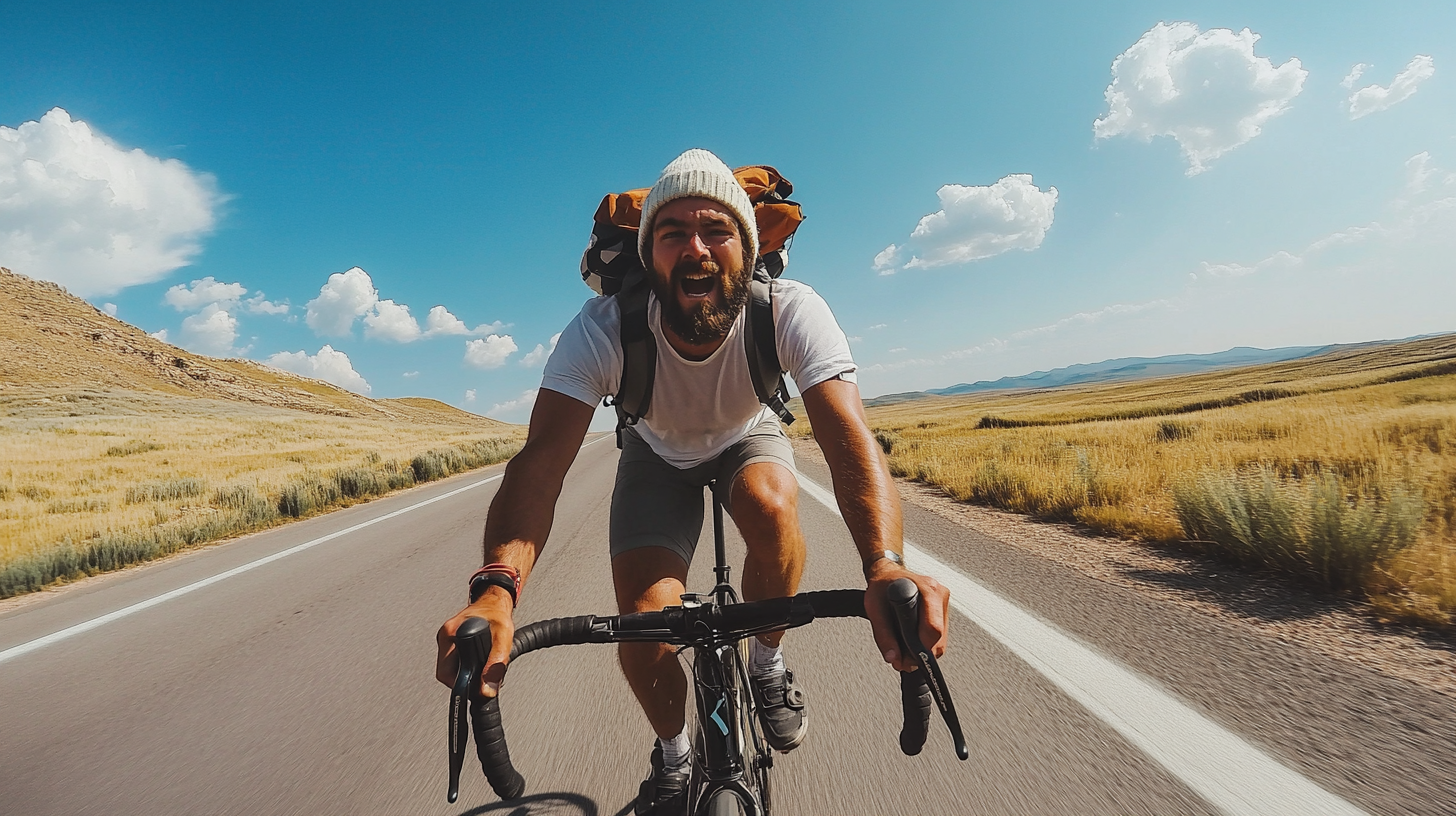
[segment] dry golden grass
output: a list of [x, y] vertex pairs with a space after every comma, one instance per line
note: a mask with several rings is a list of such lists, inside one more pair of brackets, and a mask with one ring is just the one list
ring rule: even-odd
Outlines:
[[167, 344], [95, 308], [57, 286], [0, 269], [0, 599], [53, 581], [125, 566], [192, 546], [502, 460], [518, 449], [526, 430], [464, 412], [434, 400], [414, 398], [376, 400], [250, 361], [203, 357]]
[[[293, 514], [278, 498], [288, 489], [355, 467], [393, 473], [410, 470], [412, 458], [436, 448], [467, 448], [484, 440], [498, 440], [502, 458], [521, 443], [525, 429], [478, 417], [426, 400], [413, 402], [410, 421], [375, 416], [343, 417], [237, 402], [145, 392], [11, 388], [0, 392], [0, 567], [36, 557], [57, 546], [73, 546], [108, 536], [133, 535], [163, 527], [204, 539], [211, 536], [188, 532], [229, 511], [227, 491], [246, 491], [265, 502], [264, 513], [216, 530], [225, 533], [272, 523], [280, 506], [285, 516]], [[323, 497], [324, 503], [346, 504], [352, 501], [347, 492]], [[382, 486], [355, 493], [359, 499], [388, 489]], [[394, 486], [415, 481], [407, 472]], [[427, 479], [443, 474], [434, 468]]]
[[1234, 370], [1120, 384], [917, 400], [868, 409], [867, 413], [896, 474], [940, 486], [958, 500], [1000, 507], [1044, 518], [1078, 521], [1099, 532], [1171, 544], [1188, 539], [1175, 504], [1175, 488], [1209, 476], [1246, 479], [1267, 473], [1287, 485], [1313, 484], [1312, 477], [1335, 478], [1350, 507], [1380, 507], [1394, 496], [1419, 496], [1423, 516], [1414, 545], [1377, 563], [1361, 581], [1375, 606], [1385, 615], [1448, 625], [1456, 609], [1456, 335], [1348, 350], [1309, 359]]

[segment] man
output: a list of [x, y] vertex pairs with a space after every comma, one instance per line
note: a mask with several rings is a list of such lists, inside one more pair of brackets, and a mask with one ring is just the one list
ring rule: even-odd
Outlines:
[[[638, 247], [650, 279], [649, 324], [659, 347], [651, 405], [639, 424], [625, 428], [609, 522], [612, 571], [620, 613], [654, 610], [679, 603], [703, 520], [703, 488], [712, 480], [747, 545], [741, 593], [747, 601], [795, 594], [807, 555], [797, 516], [798, 494], [791, 447], [775, 415], [759, 402], [749, 374], [742, 332], [758, 238], [752, 204], [725, 164], [706, 150], [689, 150], [667, 166], [643, 204]], [[525, 447], [509, 464], [488, 515], [484, 538], [485, 576], [471, 580], [480, 597], [439, 629], [437, 677], [450, 686], [457, 664], [451, 638], [462, 620], [475, 615], [489, 620], [493, 646], [482, 681], [484, 695], [495, 695], [505, 672], [512, 640], [514, 599], [547, 540], [559, 491], [600, 400], [617, 392], [621, 373], [620, 309], [614, 296], [591, 299], [561, 336], [544, 372]], [[802, 392], [806, 411], [831, 471], [839, 505], [855, 543], [867, 582], [866, 604], [877, 646], [887, 662], [903, 672], [914, 667], [898, 652], [884, 588], [901, 576], [916, 581], [924, 598], [920, 637], [940, 656], [945, 645], [949, 593], [936, 582], [902, 567], [901, 506], [884, 458], [865, 421], [847, 341], [822, 298], [806, 285], [786, 279], [775, 284], [775, 320], [778, 354]], [[688, 682], [672, 650], [662, 644], [620, 644], [620, 665], [658, 739], [635, 808], [639, 814], [683, 814], [691, 750], [684, 729]], [[780, 752], [799, 746], [806, 732], [803, 695], [785, 666], [778, 632], [751, 641], [749, 671], [767, 739]]]

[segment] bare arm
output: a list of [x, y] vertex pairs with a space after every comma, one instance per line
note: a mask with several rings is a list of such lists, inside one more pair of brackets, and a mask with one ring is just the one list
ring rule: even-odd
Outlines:
[[[483, 548], [484, 563], [506, 563], [519, 570], [523, 586], [547, 540], [564, 477], [576, 457], [592, 417], [594, 407], [557, 392], [541, 388], [533, 409], [526, 445], [508, 464], [500, 487], [488, 511]], [[483, 692], [493, 697], [505, 673], [514, 632], [512, 599], [506, 590], [492, 585], [477, 600], [442, 625], [437, 634], [437, 679], [448, 686], [453, 685], [458, 666], [452, 641], [457, 628], [467, 617], [482, 617], [490, 621], [492, 649], [482, 676]]]
[[949, 592], [933, 578], [916, 574], [880, 556], [887, 550], [901, 555], [903, 547], [902, 513], [898, 494], [882, 451], [867, 424], [857, 385], [833, 378], [803, 392], [806, 411], [831, 472], [836, 499], [859, 554], [867, 582], [866, 605], [877, 645], [887, 661], [904, 672], [916, 668], [900, 651], [895, 638], [893, 619], [884, 595], [887, 585], [899, 577], [908, 577], [916, 583], [922, 595], [921, 639], [938, 657], [944, 653], [947, 633]]

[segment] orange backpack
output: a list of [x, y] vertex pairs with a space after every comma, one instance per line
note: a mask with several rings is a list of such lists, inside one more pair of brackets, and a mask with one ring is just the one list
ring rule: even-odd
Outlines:
[[[605, 195], [595, 214], [592, 233], [581, 263], [581, 277], [597, 294], [617, 297], [620, 308], [623, 367], [618, 393], [605, 401], [617, 409], [617, 446], [622, 447], [622, 431], [643, 417], [650, 406], [657, 353], [655, 338], [648, 325], [647, 308], [650, 287], [636, 247], [642, 207], [650, 188]], [[750, 300], [745, 308], [745, 350], [755, 391], [761, 403], [770, 407], [785, 424], [794, 422], [794, 417], [784, 404], [790, 398], [777, 351], [772, 301], [775, 281], [787, 266], [790, 241], [804, 217], [800, 205], [788, 199], [794, 186], [774, 168], [766, 165], [737, 168], [733, 173], [752, 201], [759, 238], [759, 256], [753, 272]]]

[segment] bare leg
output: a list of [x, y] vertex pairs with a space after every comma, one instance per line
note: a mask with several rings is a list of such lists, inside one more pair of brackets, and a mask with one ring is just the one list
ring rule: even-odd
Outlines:
[[[793, 595], [797, 591], [806, 560], [806, 549], [797, 514], [798, 485], [793, 473], [782, 465], [771, 462], [758, 462], [749, 465], [740, 472], [732, 487], [730, 513], [747, 546], [742, 587], [745, 600], [756, 600]], [[767, 646], [777, 646], [783, 638], [783, 631], [758, 636]]]
[[[619, 647], [619, 660], [627, 680], [658, 737], [669, 740], [682, 732], [685, 725], [686, 677], [672, 647], [657, 643], [621, 643]], [[643, 547], [623, 552], [612, 559], [612, 567], [619, 612], [657, 611], [667, 606], [679, 604], [687, 576], [687, 565], [675, 552], [659, 547]]]

